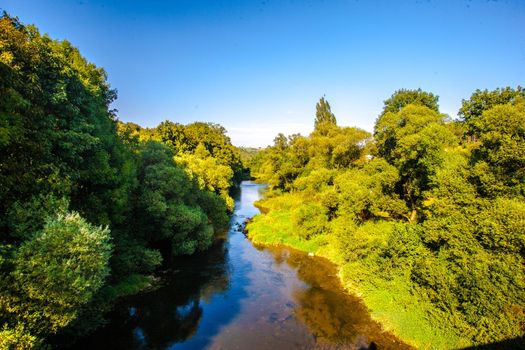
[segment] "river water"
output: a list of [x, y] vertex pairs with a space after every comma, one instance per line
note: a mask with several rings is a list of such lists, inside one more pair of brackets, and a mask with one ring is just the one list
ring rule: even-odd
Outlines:
[[74, 344], [75, 349], [270, 349], [403, 349], [408, 347], [391, 335], [381, 331], [381, 327], [371, 319], [366, 309], [360, 300], [345, 293], [338, 280], [335, 267], [326, 260], [283, 248], [275, 249], [257, 248], [243, 235], [241, 225], [260, 211], [252, 204], [264, 193], [264, 186], [249, 182], [242, 182], [240, 195], [236, 202], [228, 234], [214, 245], [209, 251], [175, 262], [176, 269], [164, 276], [165, 284], [156, 290], [127, 298], [118, 303], [108, 317], [108, 324], [91, 335]]

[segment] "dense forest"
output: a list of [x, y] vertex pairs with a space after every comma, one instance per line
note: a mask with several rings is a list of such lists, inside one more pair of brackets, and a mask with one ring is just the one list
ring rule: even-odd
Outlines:
[[491, 90], [478, 90], [462, 102], [458, 121], [439, 112], [438, 96], [421, 90], [398, 90], [388, 99], [376, 121], [373, 135], [361, 129], [338, 126], [328, 102], [323, 97], [316, 106], [315, 129], [309, 136], [279, 134], [271, 147], [261, 151], [251, 161], [252, 173], [260, 182], [269, 184], [272, 190], [258, 204], [264, 213], [254, 218], [247, 228], [252, 241], [269, 244], [284, 244], [327, 257], [340, 266], [340, 276], [347, 289], [362, 295], [372, 314], [391, 330], [418, 347], [447, 349], [494, 342], [523, 336], [525, 332], [525, 88], [506, 88]]
[[217, 124], [195, 123], [186, 126], [167, 121], [151, 129], [118, 121], [110, 105], [116, 98], [116, 91], [109, 87], [104, 70], [90, 63], [68, 41], [57, 41], [39, 33], [35, 27], [22, 25], [17, 19], [4, 14], [0, 23], [0, 348], [23, 349], [38, 347], [58, 336], [86, 333], [102, 323], [104, 313], [116, 299], [148, 287], [152, 282], [151, 273], [178, 255], [187, 255], [207, 249], [212, 243], [215, 235], [226, 228], [233, 203], [230, 195], [246, 172], [242, 165], [239, 150], [231, 144], [224, 128]]

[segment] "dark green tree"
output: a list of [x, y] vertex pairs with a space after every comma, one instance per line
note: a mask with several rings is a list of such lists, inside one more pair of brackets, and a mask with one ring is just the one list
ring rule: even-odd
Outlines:
[[[0, 171], [0, 348], [30, 348], [39, 344], [51, 334], [75, 328], [83, 333], [101, 321], [101, 315], [116, 297], [143, 288], [149, 278], [137, 275], [151, 273], [161, 262], [160, 249], [168, 257], [206, 249], [212, 242], [214, 233], [225, 228], [228, 222], [225, 200], [207, 189], [211, 188], [222, 194], [235, 184], [231, 173], [243, 174], [238, 150], [231, 144], [224, 128], [214, 124], [198, 123], [187, 127], [172, 123], [164, 123], [156, 129], [145, 129], [135, 124], [118, 123], [110, 106], [117, 94], [109, 87], [104, 70], [90, 63], [68, 41], [57, 41], [39, 33], [35, 27], [23, 25], [16, 19], [4, 14], [0, 20]], [[173, 159], [175, 152], [197, 153], [200, 143], [213, 158], [196, 169], [211, 167], [206, 188], [198, 186]], [[80, 214], [68, 214], [72, 210]]]
[[[406, 200], [409, 207], [414, 210], [420, 205], [426, 191], [432, 187], [432, 177], [442, 164], [445, 147], [458, 142], [450, 130], [444, 126], [445, 120], [444, 116], [426, 106], [410, 104], [397, 113], [389, 112], [383, 115], [376, 121], [375, 134], [378, 154], [383, 157], [391, 164], [398, 168], [400, 175], [400, 181], [398, 185], [398, 193]], [[411, 219], [415, 219], [413, 211]]]

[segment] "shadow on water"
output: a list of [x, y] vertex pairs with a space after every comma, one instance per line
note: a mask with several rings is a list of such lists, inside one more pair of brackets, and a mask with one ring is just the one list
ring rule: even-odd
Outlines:
[[[69, 349], [196, 349], [205, 348], [222, 326], [229, 323], [236, 316], [240, 309], [240, 302], [248, 296], [243, 287], [248, 284], [245, 276], [251, 269], [250, 262], [243, 262], [242, 266], [236, 266], [235, 282], [231, 281], [230, 245], [227, 239], [219, 239], [208, 251], [188, 257], [173, 260], [173, 269], [163, 276], [164, 284], [158, 289], [126, 298], [117, 304], [107, 316], [107, 325], [74, 343]], [[234, 215], [232, 219], [230, 235], [238, 229], [237, 220], [245, 220]]]

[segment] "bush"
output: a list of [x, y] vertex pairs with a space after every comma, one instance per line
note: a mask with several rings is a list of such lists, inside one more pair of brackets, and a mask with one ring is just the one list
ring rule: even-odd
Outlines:
[[8, 301], [8, 305], [2, 305], [4, 310], [10, 310], [11, 316], [25, 324], [25, 328], [36, 334], [53, 333], [66, 326], [76, 318], [79, 308], [90, 301], [93, 295], [102, 287], [109, 272], [108, 263], [112, 248], [108, 229], [94, 226], [88, 223], [75, 212], [48, 219], [43, 230], [35, 235], [31, 240], [24, 242], [16, 252], [13, 263], [15, 268], [12, 274], [14, 293], [2, 301]]
[[305, 203], [296, 208], [292, 212], [292, 221], [297, 226], [299, 238], [300, 237], [308, 240], [314, 236], [324, 233], [327, 227], [328, 219], [326, 208], [317, 203]]

